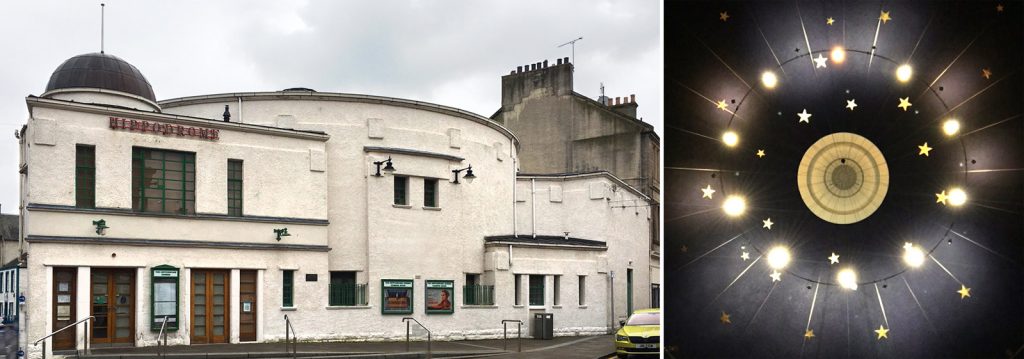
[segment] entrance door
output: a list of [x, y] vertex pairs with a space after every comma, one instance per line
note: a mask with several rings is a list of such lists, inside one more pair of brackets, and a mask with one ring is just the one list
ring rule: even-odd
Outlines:
[[[53, 315], [53, 331], [74, 323], [76, 320], [75, 304], [76, 290], [77, 268], [72, 267], [70, 268], [53, 268], [53, 307], [52, 311]], [[76, 339], [75, 331], [69, 329], [52, 336], [53, 350], [71, 350], [75, 349]]]
[[239, 340], [242, 342], [256, 342], [256, 337], [257, 303], [257, 270], [240, 270], [240, 296], [239, 300], [240, 310], [240, 315]]
[[91, 311], [95, 319], [93, 323], [93, 343], [101, 344], [126, 343], [133, 343], [134, 338], [135, 306], [135, 269], [93, 268], [91, 272]]
[[627, 267], [627, 311], [626, 315], [627, 317], [632, 314], [633, 310], [633, 269]]
[[228, 328], [229, 300], [228, 290], [229, 272], [225, 270], [215, 270], [193, 269], [192, 276], [191, 339], [191, 344], [216, 343], [227, 343], [229, 338]]

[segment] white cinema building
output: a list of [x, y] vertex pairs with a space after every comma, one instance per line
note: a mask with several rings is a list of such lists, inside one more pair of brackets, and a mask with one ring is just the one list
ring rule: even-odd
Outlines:
[[520, 174], [517, 170], [518, 138], [510, 131], [485, 117], [451, 107], [390, 97], [318, 92], [308, 89], [204, 95], [157, 101], [149, 83], [134, 66], [110, 54], [94, 53], [69, 58], [53, 73], [43, 95], [26, 97], [29, 119], [20, 132], [21, 268], [19, 287], [26, 299], [19, 309], [22, 348], [33, 358], [43, 354], [32, 342], [64, 326], [94, 315], [88, 334], [83, 324], [54, 336], [46, 351], [110, 345], [153, 346], [165, 317], [170, 345], [283, 341], [286, 314], [301, 340], [405, 340], [404, 316], [418, 319], [440, 340], [501, 337], [503, 319], [523, 320], [525, 335], [534, 313], [553, 313], [554, 335], [608, 334], [629, 311], [652, 306], [651, 287], [659, 279], [649, 244], [651, 214], [644, 195], [607, 172], [575, 174]]

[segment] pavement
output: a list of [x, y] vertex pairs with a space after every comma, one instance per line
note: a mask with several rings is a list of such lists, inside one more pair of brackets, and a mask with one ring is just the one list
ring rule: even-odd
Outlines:
[[[506, 343], [501, 339], [430, 342], [430, 350], [434, 358], [552, 358], [583, 359], [606, 358], [614, 352], [614, 341], [612, 335], [559, 337], [549, 340], [521, 339], [522, 351], [518, 352], [518, 342], [514, 339], [509, 339], [505, 350]], [[407, 349], [405, 341], [395, 342], [342, 342], [298, 343], [296, 357], [329, 359], [334, 358], [426, 358], [427, 343], [422, 341], [412, 341]], [[293, 357], [286, 350], [284, 343], [245, 343], [241, 344], [208, 344], [166, 347], [165, 357], [175, 359], [214, 358], [220, 359], [237, 358], [276, 358]], [[138, 359], [157, 358], [160, 349], [156, 347], [127, 347], [123, 348], [94, 348], [89, 356], [77, 353], [80, 357], [99, 359]], [[76, 353], [72, 351], [61, 353], [70, 358], [76, 357]]]

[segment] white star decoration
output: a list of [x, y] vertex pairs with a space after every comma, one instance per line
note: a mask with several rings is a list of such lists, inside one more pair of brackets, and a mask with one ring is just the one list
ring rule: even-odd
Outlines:
[[802, 113], [798, 113], [798, 116], [801, 118], [798, 120], [798, 124], [800, 122], [804, 122], [809, 123], [809, 118], [813, 115], [809, 113], [807, 113], [806, 109], [803, 109]]
[[741, 259], [745, 261], [749, 259], [749, 252], [742, 252], [741, 257]]
[[855, 102], [855, 99], [851, 99], [853, 100], [847, 100], [847, 103], [846, 108], [850, 109], [851, 111], [855, 110], [853, 109], [858, 106]]
[[772, 225], [774, 224], [769, 217], [765, 220], [761, 221], [763, 222], [763, 228], [767, 228], [767, 229], [771, 230]]
[[826, 68], [827, 66], [826, 64], [827, 58], [824, 57], [819, 53], [817, 58], [812, 59], [815, 64], [815, 68]]
[[714, 192], [717, 192], [709, 185], [705, 188], [701, 189], [702, 193], [703, 191], [702, 198], [714, 199], [712, 197]]
[[830, 265], [838, 263], [839, 254], [838, 256], [836, 253], [832, 252], [830, 257], [828, 257], [829, 261], [830, 261]]
[[773, 271], [770, 275], [771, 279], [772, 277], [772, 282], [780, 281], [781, 279], [781, 273], [773, 270]]

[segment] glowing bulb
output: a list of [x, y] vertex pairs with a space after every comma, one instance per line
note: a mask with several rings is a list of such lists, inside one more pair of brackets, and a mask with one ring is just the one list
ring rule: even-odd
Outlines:
[[845, 50], [840, 46], [836, 46], [832, 49], [831, 54], [831, 60], [835, 63], [842, 63], [845, 59]]
[[896, 73], [897, 79], [901, 82], [908, 82], [912, 75], [912, 69], [910, 65], [905, 64], [898, 67]]
[[734, 217], [738, 216], [744, 213], [746, 207], [745, 200], [741, 197], [736, 195], [732, 195], [727, 197], [722, 206], [724, 212], [728, 215]]
[[950, 119], [945, 121], [943, 125], [943, 130], [947, 136], [951, 136], [955, 135], [959, 131], [960, 127], [960, 123], [955, 119]]
[[962, 189], [958, 188], [954, 188], [949, 191], [948, 199], [950, 204], [954, 206], [960, 206], [964, 204], [967, 199], [967, 195]]
[[723, 134], [722, 139], [725, 144], [730, 147], [735, 147], [738, 143], [739, 139], [737, 134], [736, 133], [732, 131], [728, 131]]
[[852, 269], [846, 268], [838, 272], [837, 277], [837, 281], [842, 288], [853, 290], [857, 290], [857, 275]]
[[776, 270], [780, 270], [786, 267], [790, 261], [791, 257], [789, 251], [784, 247], [778, 246], [773, 248], [769, 251], [767, 255], [767, 259], [768, 263], [771, 268]]
[[776, 85], [778, 80], [776, 75], [770, 71], [765, 71], [762, 75], [761, 79], [763, 84], [766, 88], [773, 89]]
[[917, 246], [910, 245], [909, 247], [905, 247], [905, 252], [903, 256], [904, 261], [908, 266], [916, 268], [921, 266], [924, 262], [925, 258], [925, 253]]

